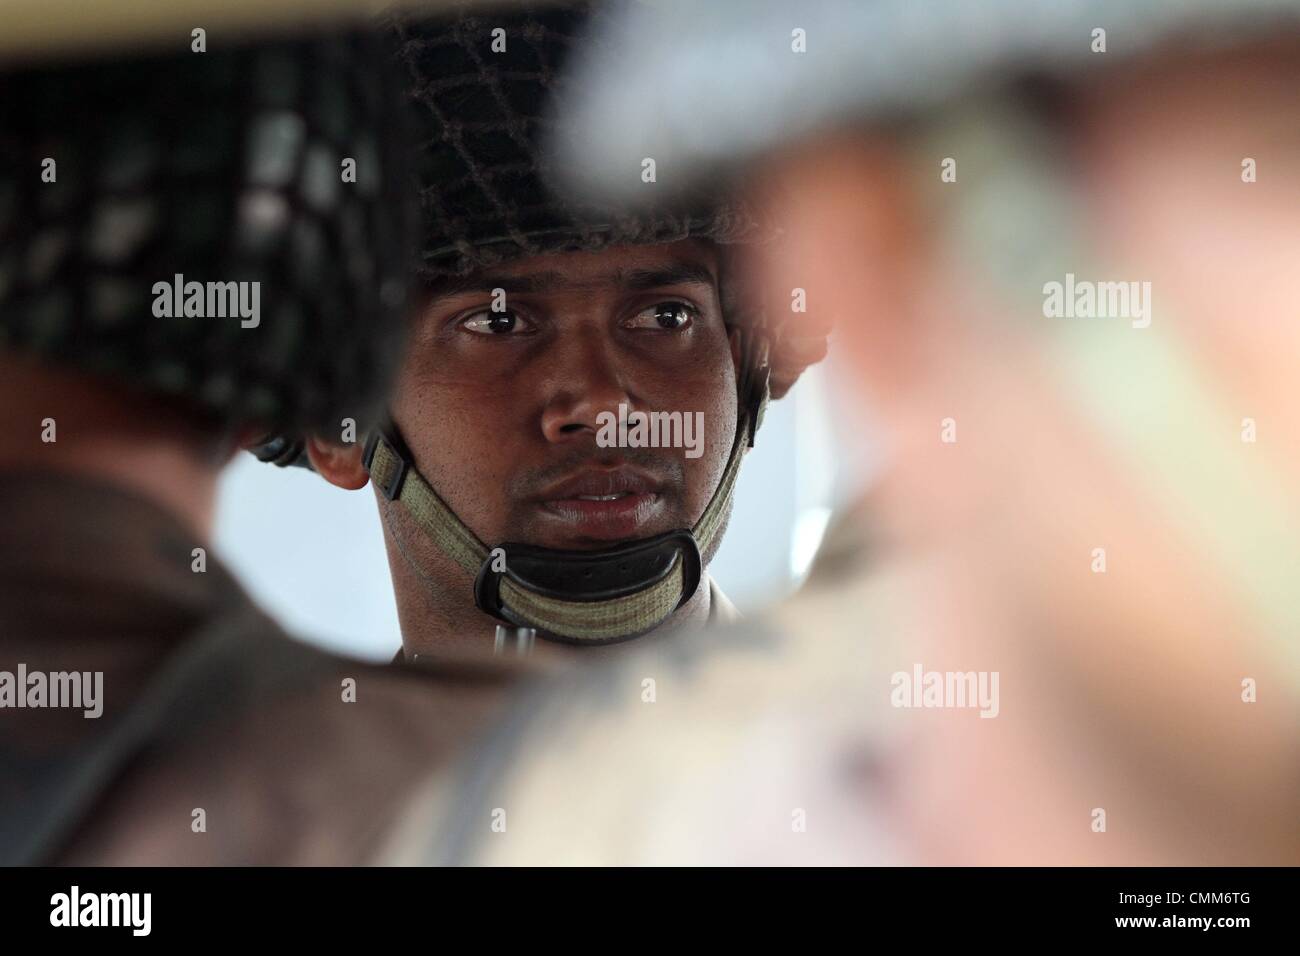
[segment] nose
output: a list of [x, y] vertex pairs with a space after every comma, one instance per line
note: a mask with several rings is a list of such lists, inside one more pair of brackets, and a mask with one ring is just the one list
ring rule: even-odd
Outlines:
[[626, 374], [614, 345], [602, 334], [582, 336], [582, 341], [566, 342], [556, 350], [559, 354], [553, 373], [554, 388], [543, 410], [540, 424], [547, 442], [558, 443], [588, 439], [598, 433], [603, 412], [617, 417], [620, 403], [631, 408], [633, 401]]

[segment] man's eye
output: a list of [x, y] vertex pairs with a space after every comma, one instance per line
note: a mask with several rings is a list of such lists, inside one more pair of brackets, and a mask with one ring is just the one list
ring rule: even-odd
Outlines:
[[629, 328], [644, 329], [682, 330], [690, 326], [694, 318], [698, 314], [696, 308], [679, 301], [665, 301], [646, 308], [630, 318], [624, 325]]
[[470, 332], [486, 335], [528, 334], [534, 330], [534, 326], [517, 313], [511, 310], [499, 311], [483, 310], [472, 314], [461, 320], [460, 326]]

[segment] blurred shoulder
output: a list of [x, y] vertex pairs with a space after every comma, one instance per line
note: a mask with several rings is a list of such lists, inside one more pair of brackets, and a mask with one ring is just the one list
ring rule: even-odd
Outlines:
[[288, 636], [257, 613], [236, 625], [223, 650], [196, 670], [193, 680], [205, 699], [183, 702], [168, 727], [158, 727], [141, 755], [117, 781], [82, 827], [64, 862], [147, 865], [350, 864], [363, 861], [416, 787], [446, 764], [494, 715], [521, 672], [489, 659], [429, 667], [381, 665], [334, 656]]

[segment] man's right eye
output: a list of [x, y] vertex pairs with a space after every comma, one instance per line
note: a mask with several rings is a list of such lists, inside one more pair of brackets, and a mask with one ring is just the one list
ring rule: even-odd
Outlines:
[[484, 335], [515, 335], [530, 334], [536, 330], [533, 325], [517, 313], [511, 310], [497, 311], [483, 310], [470, 314], [460, 321], [460, 327], [473, 333]]

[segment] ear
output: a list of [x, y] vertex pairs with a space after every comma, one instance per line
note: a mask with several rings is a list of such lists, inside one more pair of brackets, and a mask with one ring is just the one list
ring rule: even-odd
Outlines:
[[369, 480], [369, 475], [362, 462], [363, 449], [359, 443], [338, 444], [313, 435], [307, 439], [306, 448], [309, 459], [315, 471], [335, 486], [350, 490], [356, 490], [365, 487]]

